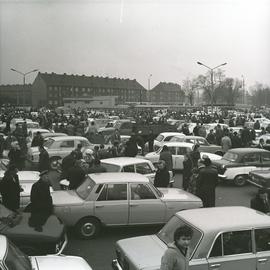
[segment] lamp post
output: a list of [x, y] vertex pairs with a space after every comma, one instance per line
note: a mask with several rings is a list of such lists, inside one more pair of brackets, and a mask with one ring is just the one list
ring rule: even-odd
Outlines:
[[[26, 75], [27, 75], [34, 72], [38, 71], [38, 69], [35, 69], [28, 72], [24, 73], [15, 69], [11, 68], [11, 71], [13, 71], [22, 75], [23, 75], [23, 105], [25, 105], [25, 91], [24, 93], [25, 87], [25, 81], [26, 83], [25, 79]], [[19, 102], [18, 103], [18, 98], [17, 101], [17, 106]]]
[[201, 65], [205, 67], [210, 70], [210, 74], [211, 90], [211, 109], [213, 114], [213, 101], [214, 87], [214, 83], [213, 79], [214, 75], [214, 70], [218, 68], [227, 64], [226, 62], [217, 66], [213, 68], [211, 68], [204, 64], [200, 62], [197, 62], [198, 65]]

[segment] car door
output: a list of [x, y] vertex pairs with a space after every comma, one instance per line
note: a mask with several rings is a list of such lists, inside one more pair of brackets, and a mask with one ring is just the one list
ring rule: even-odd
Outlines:
[[129, 225], [136, 224], [150, 224], [165, 223], [165, 218], [166, 208], [165, 203], [160, 200], [155, 194], [148, 183], [130, 183], [129, 186], [130, 191], [129, 206]]
[[176, 150], [177, 148], [176, 152], [177, 151], [175, 158], [175, 168], [173, 169], [181, 170], [183, 169], [183, 165], [184, 157], [187, 153], [187, 148], [185, 147], [177, 147]]
[[110, 183], [108, 184], [104, 184], [102, 188], [98, 197], [95, 202], [95, 216], [99, 218], [104, 225], [126, 225], [128, 222], [128, 204], [127, 187], [127, 183]]
[[152, 167], [146, 162], [141, 162], [143, 163], [135, 164], [135, 172], [146, 176], [153, 184], [155, 176], [155, 171], [154, 167]]
[[270, 226], [269, 228], [265, 228], [255, 229], [255, 242], [256, 252], [257, 266], [256, 270], [269, 270], [270, 268]]
[[241, 270], [239, 269], [248, 270], [256, 270], [256, 257], [252, 250], [252, 230], [243, 230], [241, 231], [233, 231], [225, 232], [219, 235], [216, 239], [214, 243], [210, 253], [208, 257], [208, 269], [211, 270]]
[[264, 152], [262, 153], [261, 154], [261, 169], [264, 170], [268, 170], [270, 167], [270, 152]]
[[245, 166], [241, 167], [241, 172], [243, 172], [243, 174], [247, 174], [251, 171], [257, 169], [262, 169], [260, 153], [248, 153], [243, 156], [242, 161], [244, 165]]

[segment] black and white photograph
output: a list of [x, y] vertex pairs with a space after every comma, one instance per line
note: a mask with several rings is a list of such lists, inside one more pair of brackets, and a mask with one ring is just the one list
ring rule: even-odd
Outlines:
[[270, 270], [270, 0], [0, 0], [0, 270], [262, 270]]

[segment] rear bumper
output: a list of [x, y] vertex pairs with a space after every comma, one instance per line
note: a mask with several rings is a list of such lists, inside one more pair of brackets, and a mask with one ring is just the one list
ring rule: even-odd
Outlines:
[[111, 264], [113, 270], [123, 270], [117, 259], [114, 259]]

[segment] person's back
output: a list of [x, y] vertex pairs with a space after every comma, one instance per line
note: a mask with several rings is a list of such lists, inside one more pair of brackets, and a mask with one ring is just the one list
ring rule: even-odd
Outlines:
[[169, 170], [167, 171], [172, 171], [173, 169], [173, 165], [172, 156], [171, 152], [170, 152], [168, 147], [165, 145], [160, 153], [159, 161], [160, 160], [164, 160], [166, 165], [166, 168]]

